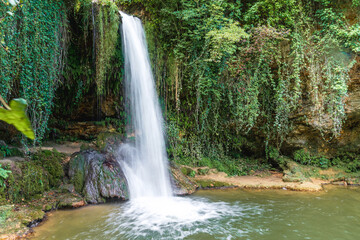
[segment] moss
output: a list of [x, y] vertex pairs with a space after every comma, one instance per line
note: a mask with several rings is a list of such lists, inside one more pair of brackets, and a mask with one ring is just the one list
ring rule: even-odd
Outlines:
[[12, 172], [6, 180], [6, 187], [1, 195], [6, 197], [6, 199], [16, 203], [26, 200], [30, 200], [33, 198], [38, 198], [46, 191], [53, 187], [58, 187], [60, 184], [64, 176], [64, 171], [61, 163], [64, 157], [64, 155], [55, 151], [39, 151], [33, 155], [30, 161], [20, 162], [13, 167]]
[[210, 169], [208, 168], [202, 168], [198, 169], [197, 173], [200, 175], [207, 175], [208, 174]]
[[31, 206], [16, 207], [13, 205], [7, 205], [3, 206], [0, 206], [0, 234], [13, 234], [22, 235], [28, 231], [27, 225], [36, 220], [43, 219], [45, 213], [39, 207]]
[[182, 173], [187, 176], [194, 177], [195, 177], [196, 173], [195, 171], [190, 168], [186, 167], [182, 167], [181, 170]]
[[79, 193], [82, 193], [84, 185], [84, 173], [81, 171], [77, 171], [74, 176], [72, 180], [73, 186], [74, 184], [75, 191]]
[[63, 168], [61, 164], [65, 156], [65, 155], [56, 151], [56, 150], [52, 151], [44, 150], [45, 151], [40, 151], [36, 153], [32, 156], [32, 159], [36, 165], [42, 166], [47, 173], [46, 174], [49, 181], [50, 187], [58, 187], [61, 183], [62, 179], [64, 176], [64, 172]]
[[23, 164], [21, 168], [22, 172], [22, 179], [17, 179], [19, 184], [22, 186], [21, 190], [22, 194], [25, 198], [26, 199], [30, 199], [33, 197], [37, 197], [35, 196], [41, 194], [47, 190], [49, 190], [49, 181], [43, 169], [38, 165], [32, 162], [28, 162], [24, 164]]
[[211, 188], [215, 188], [230, 187], [231, 185], [227, 183], [217, 181], [209, 180], [198, 180], [195, 182], [197, 182], [200, 188], [206, 189]]
[[[118, 133], [105, 132], [99, 134], [96, 141], [96, 145], [100, 151], [103, 151], [110, 146], [114, 146], [122, 142], [123, 138], [123, 135]], [[109, 150], [108, 148], [107, 150]]]
[[85, 179], [84, 180], [85, 175], [84, 172], [85, 160], [83, 155], [79, 154], [76, 157], [70, 161], [70, 164], [69, 169], [71, 169], [75, 172], [73, 174], [70, 182], [74, 185], [75, 191], [79, 193], [82, 193], [84, 185]]

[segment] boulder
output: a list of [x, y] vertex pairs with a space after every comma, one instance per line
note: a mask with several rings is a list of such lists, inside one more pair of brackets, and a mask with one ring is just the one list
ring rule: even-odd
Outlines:
[[73, 155], [69, 163], [69, 176], [71, 183], [73, 183], [76, 191], [85, 197], [85, 200], [89, 203], [102, 203], [106, 201], [106, 199], [113, 199], [115, 198], [123, 200], [127, 200], [129, 197], [128, 184], [123, 172], [119, 164], [111, 153], [100, 153], [94, 150], [86, 150]]

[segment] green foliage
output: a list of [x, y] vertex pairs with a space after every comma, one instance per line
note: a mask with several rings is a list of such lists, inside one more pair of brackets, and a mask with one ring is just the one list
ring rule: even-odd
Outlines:
[[[14, 11], [12, 16], [6, 16], [0, 23], [2, 43], [3, 47], [0, 48], [1, 67], [0, 76], [1, 82], [0, 93], [3, 97], [8, 98], [13, 95], [25, 98], [28, 102], [28, 111], [35, 134], [36, 141], [41, 141], [46, 130], [48, 120], [52, 109], [55, 90], [59, 82], [59, 75], [62, 71], [65, 53], [64, 48], [66, 37], [66, 20], [65, 7], [62, 1], [45, 0], [41, 1], [30, 0], [24, 2]], [[0, 5], [5, 3], [1, 0]], [[3, 12], [3, 5], [0, 8]]]
[[119, 31], [120, 22], [118, 10], [113, 1], [105, 0], [94, 2], [90, 0], [82, 0], [75, 3], [72, 10], [67, 14], [70, 20], [69, 27], [73, 32], [69, 40], [67, 59], [67, 63], [64, 70], [64, 84], [58, 89], [57, 94], [60, 96], [67, 96], [67, 99], [59, 99], [56, 103], [55, 112], [57, 117], [66, 118], [77, 110], [80, 104], [94, 105], [93, 98], [96, 97], [96, 110], [95, 115], [91, 120], [98, 120], [102, 119], [103, 97], [110, 96], [117, 101], [116, 107], [120, 113], [119, 118], [123, 110], [122, 97], [118, 95], [122, 90], [123, 68], [123, 60], [121, 38]]
[[360, 170], [360, 157], [357, 153], [353, 153], [345, 152], [343, 153], [341, 153], [337, 156], [331, 160], [331, 165], [338, 168], [343, 169], [348, 173], [359, 172]]
[[11, 156], [11, 149], [6, 145], [0, 145], [0, 158], [7, 157], [7, 156]]
[[[226, 161], [223, 156], [237, 155], [250, 150], [251, 141], [254, 135], [262, 137], [264, 151], [260, 154], [268, 156], [270, 146], [280, 149], [283, 142], [292, 128], [295, 116], [300, 116], [319, 131], [326, 140], [339, 136], [345, 119], [345, 102], [350, 71], [357, 47], [359, 36], [358, 30], [359, 18], [355, 16], [351, 21], [345, 16], [347, 11], [354, 11], [351, 5], [337, 1], [327, 1], [317, 0], [309, 2], [300, 0], [282, 1], [263, 0], [251, 1], [185, 1], [170, 0], [160, 1], [119, 1], [127, 6], [141, 3], [147, 11], [149, 21], [145, 23], [150, 42], [150, 53], [154, 66], [159, 94], [163, 102], [168, 120], [169, 154], [174, 158], [191, 164], [205, 157]], [[326, 160], [319, 158], [315, 164], [326, 168], [329, 164]], [[309, 110], [303, 111], [302, 106], [311, 106]], [[281, 164], [282, 157], [275, 159]]]
[[319, 156], [313, 155], [303, 149], [302, 149], [294, 152], [294, 160], [299, 163], [303, 165], [308, 165], [318, 167], [325, 169], [330, 167], [330, 159], [320, 155]]
[[115, 4], [111, 1], [103, 0], [98, 2], [98, 12], [96, 16], [96, 54], [96, 80], [97, 90], [99, 95], [103, 93], [106, 79], [110, 77], [112, 67], [111, 63], [111, 59], [116, 51], [116, 45], [119, 38], [118, 29], [119, 31], [119, 17], [118, 10]]
[[1, 163], [0, 165], [0, 192], [2, 191], [5, 186], [5, 183], [4, 182], [7, 178], [9, 174], [10, 172], [11, 174], [11, 171], [4, 169], [1, 167]]

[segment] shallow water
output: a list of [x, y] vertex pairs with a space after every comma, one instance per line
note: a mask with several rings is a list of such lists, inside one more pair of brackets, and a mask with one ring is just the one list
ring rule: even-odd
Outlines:
[[296, 192], [281, 190], [223, 190], [201, 191], [190, 197], [170, 198], [144, 198], [122, 203], [116, 203], [90, 206], [74, 210], [65, 210], [54, 212], [45, 223], [35, 229], [35, 234], [32, 239], [173, 239], [267, 239], [271, 240], [286, 239], [327, 239], [351, 240], [359, 239], [360, 233], [360, 188], [336, 188], [332, 187], [323, 192], [317, 193]]

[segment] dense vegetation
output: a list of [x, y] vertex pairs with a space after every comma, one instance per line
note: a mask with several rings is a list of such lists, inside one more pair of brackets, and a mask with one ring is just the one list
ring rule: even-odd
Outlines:
[[[325, 0], [303, 1], [299, 0], [283, 1], [260, 0], [256, 1], [185, 1], [168, 0], [160, 1], [122, 1], [125, 6], [140, 3], [149, 13], [147, 25], [155, 71], [168, 122], [168, 134], [170, 145], [170, 154], [175, 158], [202, 165], [205, 158], [226, 162], [242, 153], [267, 155], [273, 147], [280, 151], [282, 143], [292, 128], [293, 119], [305, 118], [305, 122], [319, 122], [317, 129], [326, 141], [339, 136], [345, 119], [345, 99], [347, 95], [349, 72], [353, 64], [354, 57], [360, 54], [359, 1], [329, 1]], [[311, 105], [310, 111], [302, 112], [305, 105]], [[254, 135], [263, 140], [254, 139]]]
[[[95, 3], [89, 0], [40, 1], [24, 0], [17, 6], [12, 6], [8, 1], [0, 0], [0, 58], [0, 94], [7, 100], [18, 96], [27, 99], [29, 106], [28, 110], [36, 136], [36, 143], [40, 143], [48, 133], [54, 136], [55, 130], [47, 125], [49, 121], [65, 126], [69, 120], [96, 120], [115, 125], [118, 131], [122, 131], [126, 120], [122, 98], [123, 58], [121, 48], [121, 37], [118, 31], [119, 23], [118, 8], [140, 15], [145, 24], [158, 91], [165, 114], [169, 144], [168, 151], [171, 158], [186, 164], [213, 166], [233, 174], [245, 174], [251, 170], [268, 166], [269, 160], [277, 162], [273, 152], [278, 152], [296, 120], [315, 125], [317, 131], [327, 142], [340, 135], [345, 119], [345, 101], [348, 90], [349, 71], [360, 52], [360, 4], [359, 0], [313, 0], [309, 1], [297, 0], [221, 0], [217, 1], [197, 0], [120, 0], [114, 1], [100, 0]], [[104, 112], [110, 100], [116, 110], [109, 119]], [[252, 156], [264, 160], [253, 161]], [[248, 159], [239, 161], [240, 157]]]

